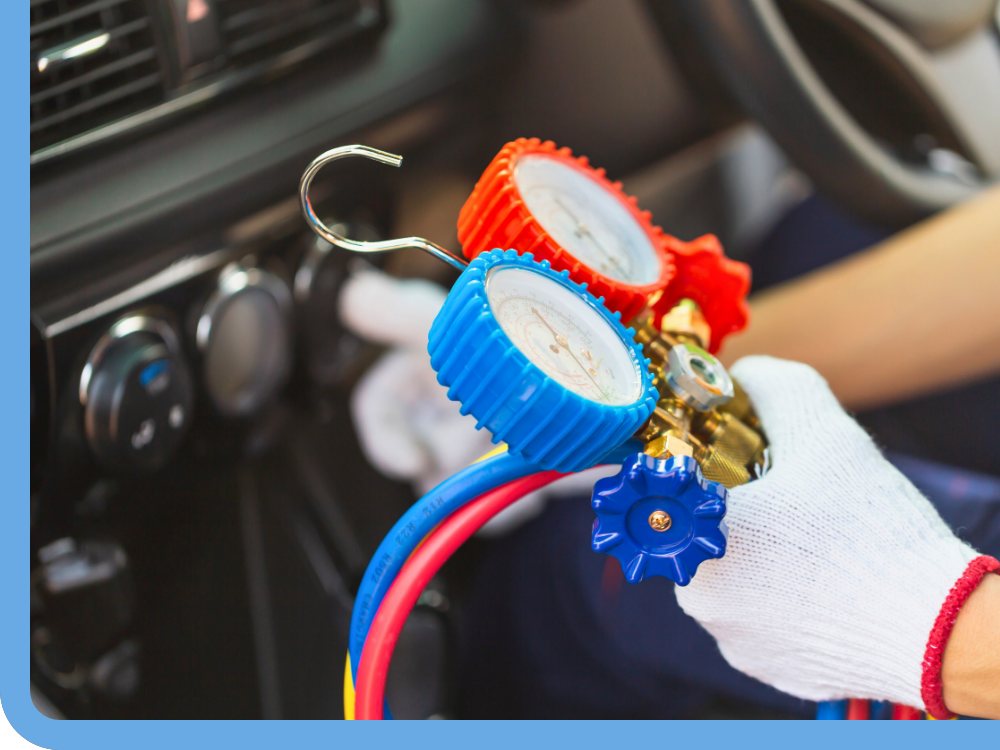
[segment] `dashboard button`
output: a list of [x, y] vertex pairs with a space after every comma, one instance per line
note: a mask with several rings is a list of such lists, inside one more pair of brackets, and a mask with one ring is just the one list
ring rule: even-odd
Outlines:
[[189, 370], [180, 352], [174, 330], [165, 321], [137, 314], [119, 321], [101, 339], [91, 353], [81, 377], [80, 398], [84, 408], [84, 423], [87, 440], [96, 457], [107, 466], [151, 471], [163, 467], [173, 454], [189, 424], [193, 403], [193, 390]]
[[290, 373], [292, 361], [291, 291], [284, 280], [264, 270], [233, 265], [223, 271], [216, 288], [207, 301], [198, 319], [196, 333], [196, 344], [203, 357], [203, 383], [216, 409], [225, 416], [249, 416], [273, 398], [285, 383]]

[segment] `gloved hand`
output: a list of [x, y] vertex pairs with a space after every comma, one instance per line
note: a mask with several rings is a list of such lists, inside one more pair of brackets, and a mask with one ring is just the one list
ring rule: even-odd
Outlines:
[[388, 476], [413, 482], [417, 493], [422, 494], [493, 448], [488, 431], [475, 431], [475, 419], [460, 413], [458, 404], [447, 399], [447, 389], [438, 383], [426, 350], [428, 331], [446, 296], [445, 290], [429, 281], [397, 279], [370, 267], [359, 265], [345, 282], [338, 300], [341, 321], [355, 333], [368, 339], [393, 346], [363, 377], [351, 395], [352, 415], [362, 448], [373, 465]]
[[[447, 294], [440, 286], [423, 280], [399, 280], [365, 264], [358, 264], [343, 286], [339, 300], [340, 317], [344, 325], [363, 338], [394, 346], [366, 372], [351, 395], [351, 412], [362, 449], [371, 463], [389, 477], [412, 482], [415, 491], [421, 495], [494, 448], [489, 431], [475, 429], [476, 419], [461, 414], [459, 404], [447, 399], [447, 389], [438, 383], [427, 353], [428, 331]], [[587, 494], [598, 477], [615, 473], [619, 467], [602, 467], [566, 477], [512, 505], [496, 516], [480, 532], [491, 537], [506, 533], [541, 513], [548, 497]]]
[[770, 444], [771, 470], [761, 479], [730, 490], [726, 521], [731, 532], [725, 557], [703, 563], [691, 584], [674, 589], [680, 606], [715, 637], [723, 655], [733, 667], [792, 695], [817, 701], [852, 697], [885, 700], [928, 709], [940, 719], [949, 716], [941, 698], [940, 667], [946, 641], [962, 603], [996, 561], [983, 556], [954, 536], [925, 497], [883, 457], [866, 432], [844, 412], [822, 378], [808, 366], [766, 357], [745, 357], [731, 371], [750, 396]]

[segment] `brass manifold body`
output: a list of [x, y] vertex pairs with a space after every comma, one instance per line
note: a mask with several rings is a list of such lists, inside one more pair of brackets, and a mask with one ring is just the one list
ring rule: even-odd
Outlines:
[[705, 479], [719, 482], [729, 488], [746, 483], [766, 472], [768, 460], [765, 437], [745, 391], [732, 379], [732, 396], [723, 402], [705, 409], [691, 405], [689, 397], [683, 399], [674, 377], [676, 391], [670, 384], [670, 350], [678, 346], [697, 353], [699, 367], [706, 363], [721, 370], [723, 365], [702, 348], [707, 344], [710, 332], [700, 311], [692, 301], [684, 300], [663, 318], [659, 331], [652, 323], [653, 315], [648, 310], [638, 315], [630, 324], [636, 332], [635, 338], [651, 361], [650, 368], [659, 397], [654, 413], [635, 436], [644, 442], [644, 452], [658, 459], [676, 455], [690, 455], [697, 460]]

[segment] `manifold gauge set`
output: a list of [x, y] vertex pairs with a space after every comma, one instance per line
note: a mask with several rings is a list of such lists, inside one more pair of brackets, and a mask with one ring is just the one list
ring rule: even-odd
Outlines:
[[567, 149], [530, 138], [507, 143], [486, 169], [457, 219], [464, 259], [421, 237], [364, 243], [338, 236], [317, 217], [307, 197], [310, 182], [326, 163], [355, 154], [398, 167], [401, 157], [361, 146], [338, 147], [318, 157], [303, 175], [299, 194], [306, 219], [320, 237], [359, 253], [418, 246], [461, 270], [431, 329], [427, 346], [437, 378], [465, 414], [471, 414], [500, 448], [427, 493], [402, 517], [376, 552], [361, 584], [352, 619], [345, 683], [345, 712], [349, 718], [382, 718], [389, 711], [383, 700], [385, 679], [396, 635], [423, 587], [458, 545], [504, 507], [559, 476], [599, 465], [620, 466], [617, 474], [598, 480], [593, 489], [593, 550], [616, 557], [629, 583], [660, 575], [687, 586], [703, 561], [725, 555], [728, 534], [724, 519], [728, 489], [750, 481], [767, 469], [766, 441], [746, 395], [714, 355], [726, 336], [746, 326], [749, 268], [725, 257], [714, 235], [685, 242], [664, 233], [623, 189]]

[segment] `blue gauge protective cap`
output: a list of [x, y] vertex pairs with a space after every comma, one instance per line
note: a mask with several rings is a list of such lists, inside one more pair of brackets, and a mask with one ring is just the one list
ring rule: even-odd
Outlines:
[[[551, 269], [547, 261], [535, 262], [531, 254], [519, 255], [515, 250], [494, 250], [480, 254], [459, 277], [434, 321], [429, 336], [428, 351], [439, 382], [449, 388], [448, 397], [462, 404], [461, 413], [475, 416], [478, 427], [490, 430], [494, 443], [505, 441], [510, 452], [547, 471], [574, 472], [589, 468], [605, 453], [624, 442], [645, 423], [655, 406], [658, 397], [648, 371], [649, 360], [642, 357], [641, 346], [633, 341], [634, 330], [623, 327], [618, 318], [586, 291], [586, 285], [572, 283], [566, 270], [560, 273]], [[518, 267], [532, 270], [575, 292], [609, 323], [634, 358], [641, 378], [640, 396], [634, 403], [618, 406], [591, 401], [565, 388], [532, 363], [507, 336], [492, 312], [485, 290], [488, 271], [502, 267]]]
[[724, 556], [728, 540], [728, 529], [724, 521], [728, 491], [722, 484], [704, 479], [696, 460], [688, 456], [674, 456], [667, 459], [656, 459], [643, 453], [638, 453], [627, 458], [618, 474], [598, 480], [593, 487], [592, 506], [597, 515], [593, 528], [592, 548], [597, 552], [610, 554], [619, 560], [626, 578], [632, 584], [652, 576], [666, 577], [683, 586], [688, 584], [703, 561]]

